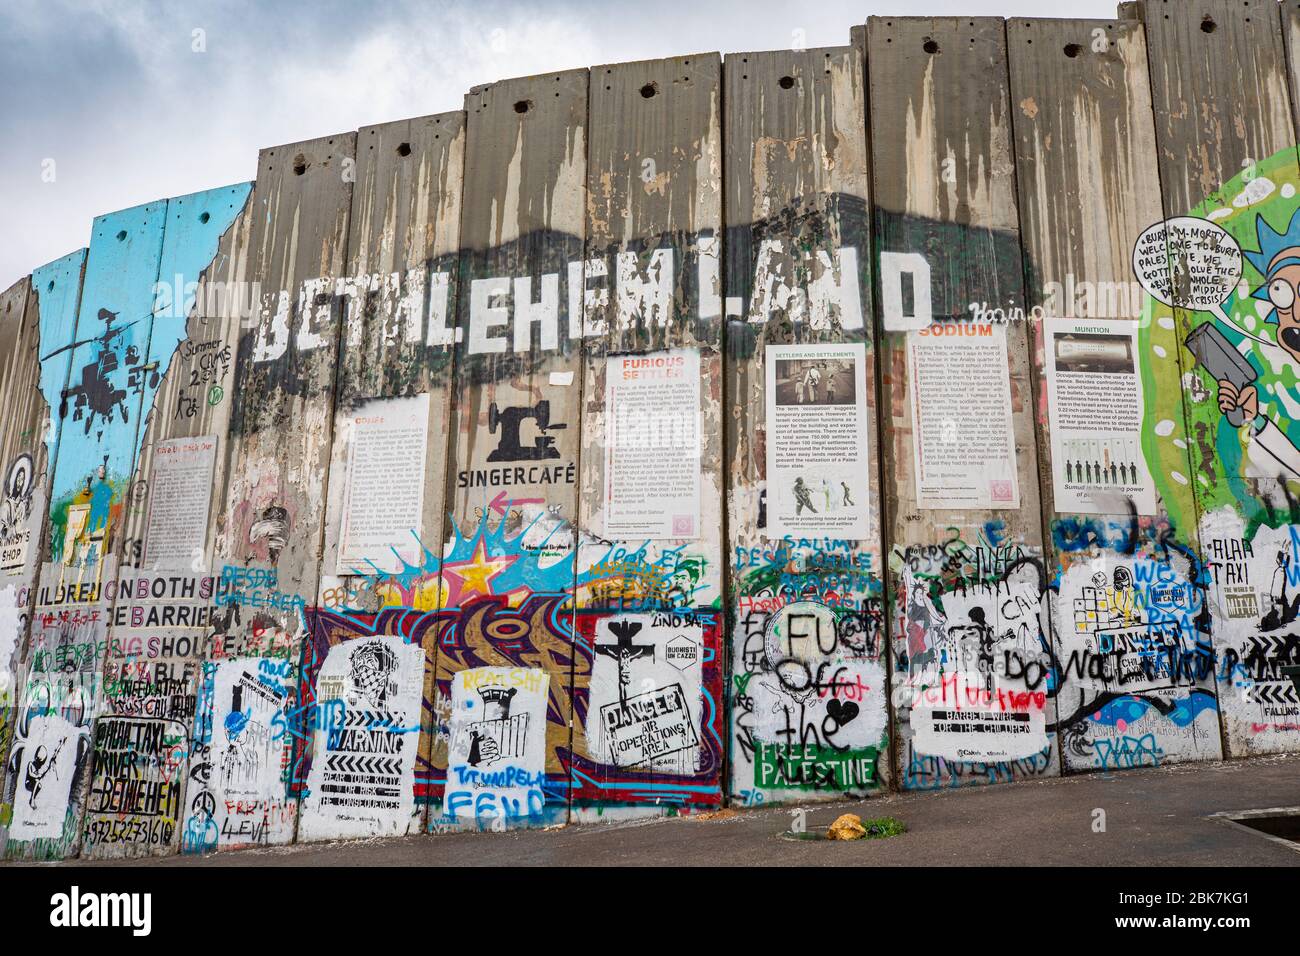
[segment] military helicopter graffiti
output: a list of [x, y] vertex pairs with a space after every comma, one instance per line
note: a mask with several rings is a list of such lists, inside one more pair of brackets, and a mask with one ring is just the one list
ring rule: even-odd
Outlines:
[[[101, 307], [97, 318], [105, 323], [106, 331], [100, 335], [78, 341], [55, 350], [41, 359], [45, 361], [62, 352], [90, 343], [98, 343], [98, 353], [92, 361], [81, 368], [79, 383], [71, 383], [61, 392], [60, 419], [67, 417], [69, 399], [73, 399], [73, 421], [85, 421], [84, 433], [88, 435], [97, 418], [102, 421], [96, 438], [102, 438], [104, 425], [111, 423], [118, 412], [123, 423], [130, 421], [125, 399], [132, 392], [142, 394], [147, 380], [149, 388], [156, 388], [160, 378], [157, 361], [144, 364], [136, 344], [127, 344], [123, 350], [120, 336], [138, 322], [133, 321], [114, 329], [113, 324], [119, 315]], [[119, 369], [125, 367], [127, 373], [125, 388], [118, 387]]]

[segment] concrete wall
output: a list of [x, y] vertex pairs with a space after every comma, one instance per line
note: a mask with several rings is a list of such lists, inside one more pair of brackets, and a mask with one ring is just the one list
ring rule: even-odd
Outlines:
[[1280, 668], [1300, 661], [1300, 312], [1295, 5], [1125, 4], [1114, 21], [873, 18], [833, 48], [684, 56], [500, 81], [468, 92], [464, 109], [262, 150], [255, 182], [150, 203], [96, 218], [88, 248], [35, 270], [0, 298], [0, 850], [7, 859], [164, 854], [382, 834], [537, 826], [946, 787], [1300, 749], [1300, 700]]

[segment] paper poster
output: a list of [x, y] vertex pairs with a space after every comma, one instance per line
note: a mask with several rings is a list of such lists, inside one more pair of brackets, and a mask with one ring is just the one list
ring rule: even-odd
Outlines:
[[597, 759], [612, 766], [678, 773], [695, 773], [700, 761], [698, 728], [701, 721], [700, 665], [704, 638], [702, 617], [662, 612], [652, 614], [622, 615], [597, 622], [591, 683], [591, 711], [598, 719], [588, 722], [588, 736]]
[[672, 350], [650, 354], [609, 356], [606, 361], [606, 395], [605, 535], [612, 538], [691, 539], [699, 537], [701, 450], [699, 353], [695, 350]]
[[913, 425], [913, 451], [917, 509], [1019, 509], [1020, 503], [1012, 419], [1010, 379], [1005, 325], [994, 324], [945, 323], [908, 334], [908, 363]]
[[217, 445], [217, 436], [162, 440], [155, 444], [149, 490], [149, 512], [147, 525], [144, 567], [150, 570], [202, 570], [204, 560]]
[[316, 703], [322, 717], [314, 733], [314, 749], [299, 837], [310, 839], [355, 835], [362, 836], [406, 832], [415, 811], [414, 782], [421, 716], [424, 655], [421, 647], [394, 636], [377, 636], [346, 641], [331, 647], [316, 679]]
[[347, 420], [348, 463], [336, 569], [336, 574], [368, 573], [374, 569], [390, 572], [403, 570], [399, 555], [411, 563], [418, 563], [422, 554], [419, 539], [422, 532], [429, 405], [427, 393], [411, 397], [370, 402]]
[[1050, 318], [1045, 321], [1045, 358], [1053, 468], [1053, 487], [1056, 512], [1070, 514], [1127, 514], [1130, 501], [1139, 515], [1156, 515], [1156, 494], [1141, 448], [1142, 390], [1137, 361], [1138, 322], [1131, 320], [1094, 321]]
[[12, 771], [21, 785], [15, 789], [9, 835], [14, 840], [57, 839], [63, 835], [67, 813], [73, 796], [72, 785], [88, 748], [89, 728], [72, 724], [57, 712], [33, 716], [25, 734], [18, 737], [10, 760]]
[[832, 345], [769, 345], [766, 350], [766, 537], [827, 535], [850, 540], [868, 537], [869, 469], [865, 366], [867, 359], [864, 343]]
[[542, 814], [545, 803], [546, 730], [550, 675], [539, 668], [480, 667], [456, 672], [452, 682], [452, 707], [444, 813], [451, 820], [515, 819]]

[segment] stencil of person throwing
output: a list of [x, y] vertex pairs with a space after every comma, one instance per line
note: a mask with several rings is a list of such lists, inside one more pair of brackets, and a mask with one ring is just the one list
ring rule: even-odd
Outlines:
[[850, 495], [850, 489], [846, 482], [841, 481], [841, 485], [843, 490], [843, 506], [856, 506]]

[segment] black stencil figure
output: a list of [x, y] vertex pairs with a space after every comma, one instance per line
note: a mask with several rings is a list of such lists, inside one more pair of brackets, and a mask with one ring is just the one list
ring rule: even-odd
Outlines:
[[1067, 459], [1066, 464], [1066, 470], [1067, 482], [1074, 482], [1073, 469], [1072, 462]]
[[35, 810], [35, 802], [44, 784], [46, 777], [52, 773], [57, 777], [56, 765], [60, 754], [67, 741], [67, 737], [56, 746], [53, 754], [49, 754], [43, 745], [38, 746], [26, 769], [24, 787], [29, 793], [29, 807]]
[[1085, 473], [1087, 482], [1090, 483], [1092, 482], [1092, 474], [1091, 467], [1089, 463], [1085, 461], [1084, 464]]
[[1260, 623], [1260, 630], [1271, 631], [1290, 623], [1295, 620], [1300, 610], [1300, 593], [1289, 597], [1289, 555], [1284, 551], [1278, 551], [1276, 557], [1276, 565], [1270, 589], [1270, 599], [1271, 607]]
[[477, 731], [471, 731], [471, 742], [467, 762], [470, 766], [475, 767], [484, 762], [490, 763], [498, 759], [500, 755], [497, 741], [489, 735], [483, 734]]
[[849, 487], [846, 482], [841, 481], [841, 485], [843, 490], [843, 504], [846, 506], [855, 506], [855, 504], [851, 498]]
[[[550, 400], [541, 400], [534, 406], [500, 407], [494, 401], [489, 408], [489, 433], [494, 434], [500, 431], [501, 437], [497, 447], [487, 457], [486, 461], [537, 461], [561, 458], [560, 452], [555, 446], [555, 438], [546, 432], [566, 428], [566, 424], [550, 422]], [[521, 442], [521, 427], [523, 422], [530, 419], [535, 420], [537, 430], [543, 433], [535, 438], [532, 446], [524, 446]]]
[[1096, 477], [1095, 480], [1099, 483], [1104, 482], [1104, 474], [1101, 467], [1100, 462], [1094, 461], [1093, 466], [1093, 473]]
[[[59, 418], [67, 418], [69, 399], [73, 400], [73, 421], [85, 421], [84, 433], [88, 434], [98, 419], [101, 423], [97, 434], [102, 438], [104, 425], [110, 423], [118, 413], [124, 423], [130, 421], [126, 401], [130, 389], [143, 393], [147, 372], [149, 387], [156, 387], [160, 378], [157, 363], [142, 364], [138, 347], [129, 344], [124, 351], [118, 338], [137, 322], [131, 322], [117, 328], [112, 327], [119, 314], [102, 307], [96, 317], [105, 323], [106, 331], [98, 336], [73, 342], [48, 354], [42, 361], [60, 353], [90, 343], [98, 344], [98, 353], [92, 361], [81, 368], [78, 382], [76, 378], [61, 392]], [[114, 380], [124, 366], [127, 371], [126, 388], [119, 388]]]
[[985, 612], [982, 607], [973, 607], [970, 611], [970, 618], [979, 642], [978, 665], [980, 672], [984, 674], [986, 690], [991, 694], [993, 690], [993, 654], [992, 649], [994, 641], [993, 628], [986, 623]]
[[640, 622], [615, 620], [609, 623], [610, 630], [618, 640], [613, 644], [595, 644], [596, 653], [612, 658], [617, 664], [619, 676], [618, 684], [620, 707], [625, 710], [627, 706], [627, 691], [630, 684], [630, 665], [633, 660], [654, 656], [654, 644], [632, 644], [632, 638], [644, 627]]
[[818, 513], [812, 503], [809, 489], [806, 486], [801, 475], [796, 480], [794, 487], [794, 491], [796, 502], [796, 516], [801, 515], [802, 511], [805, 507], [813, 513]]
[[1110, 482], [1114, 484], [1118, 483], [1117, 468], [1116, 464], [1112, 461], [1110, 468]]
[[387, 713], [390, 698], [395, 697], [398, 691], [397, 674], [399, 663], [396, 653], [382, 641], [374, 641], [364, 644], [354, 651], [350, 661], [350, 678], [356, 697], [378, 712]]

